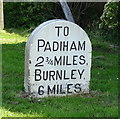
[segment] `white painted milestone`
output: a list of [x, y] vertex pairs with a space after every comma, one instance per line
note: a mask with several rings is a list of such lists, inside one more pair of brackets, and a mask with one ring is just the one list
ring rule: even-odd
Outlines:
[[31, 92], [29, 91], [28, 90], [30, 86], [28, 86], [30, 83], [28, 79], [29, 75], [29, 68], [28, 70], [29, 65], [29, 61], [28, 58], [29, 60], [30, 48], [30, 43], [31, 45], [33, 41], [31, 40], [32, 38], [32, 36], [33, 38], [36, 33], [37, 31], [38, 33], [38, 29], [40, 32], [41, 28], [42, 28], [46, 25], [50, 23], [51, 22], [56, 21], [61, 19], [53, 19], [55, 20], [50, 20], [39, 25], [31, 34], [26, 44], [25, 55], [25, 72], [24, 70], [25, 74], [24, 79], [24, 85], [26, 93], [27, 92]]
[[29, 93], [31, 95], [29, 96], [39, 97], [58, 96], [73, 95], [71, 94], [88, 93], [89, 91], [90, 74], [91, 66], [91, 51], [92, 53], [91, 43], [85, 31], [80, 27], [74, 23], [68, 21], [62, 20], [51, 20], [42, 24], [35, 29], [31, 35], [26, 45], [25, 60], [25, 76], [24, 83], [25, 91]]

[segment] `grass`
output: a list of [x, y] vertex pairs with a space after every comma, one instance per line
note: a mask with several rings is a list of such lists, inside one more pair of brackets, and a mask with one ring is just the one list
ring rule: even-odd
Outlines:
[[12, 29], [1, 30], [0, 32], [0, 36], [1, 40], [0, 38], [0, 43], [5, 44], [15, 44], [25, 42], [30, 34], [28, 34], [30, 33], [25, 31], [24, 33], [23, 29], [19, 29], [19, 30], [14, 29], [10, 28]]
[[25, 98], [22, 96], [22, 92], [24, 89], [23, 85], [24, 79], [24, 53], [26, 40], [28, 39], [29, 33], [24, 31], [22, 28], [22, 30], [10, 29], [6, 29], [8, 30], [4, 30], [0, 31], [1, 35], [0, 34], [0, 38], [2, 42], [2, 106], [0, 109], [2, 117], [117, 117], [118, 115], [118, 61], [117, 48], [112, 47], [110, 47], [115, 45], [107, 41], [103, 41], [103, 37], [95, 34], [94, 35], [89, 32], [91, 34], [89, 34], [93, 47], [93, 55], [91, 75], [90, 88], [90, 93], [88, 94], [82, 94], [70, 96], [60, 97], [52, 97], [40, 99], [29, 98]]

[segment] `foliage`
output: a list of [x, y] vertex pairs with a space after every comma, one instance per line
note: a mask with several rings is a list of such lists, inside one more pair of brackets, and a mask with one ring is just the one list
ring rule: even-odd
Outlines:
[[76, 23], [85, 28], [86, 27], [92, 27], [90, 26], [94, 27], [95, 26], [97, 21], [99, 21], [99, 19], [101, 15], [103, 9], [104, 3], [90, 2], [71, 2], [73, 3], [68, 3], [72, 12], [74, 18], [76, 22]]
[[[99, 35], [99, 32], [94, 32], [97, 34], [92, 34], [90, 35], [90, 39], [92, 39], [93, 49], [93, 53], [92, 70], [92, 74], [90, 84], [90, 94], [84, 95], [78, 94], [80, 95], [74, 96], [58, 97], [54, 97], [39, 99], [29, 98], [25, 98], [23, 94], [22, 93], [24, 89], [23, 85], [24, 81], [24, 53], [26, 37], [27, 34], [21, 34], [25, 31], [20, 31], [11, 29], [9, 30], [2, 32], [1, 33], [4, 38], [4, 41], [2, 47], [2, 52], [3, 50], [2, 56], [3, 62], [2, 60], [3, 65], [2, 70], [3, 70], [2, 77], [2, 91], [3, 93], [2, 106], [0, 109], [1, 112], [3, 117], [117, 117], [118, 115], [118, 60], [118, 56], [116, 50], [116, 48], [111, 48], [109, 42], [103, 40], [102, 41], [103, 37]], [[10, 40], [16, 37], [16, 40]], [[23, 37], [23, 39], [20, 38]]]
[[118, 4], [120, 3], [114, 2], [108, 2], [105, 6], [103, 13], [103, 14], [100, 19], [101, 19], [101, 22], [99, 26], [100, 28], [109, 29], [115, 29], [113, 30], [117, 29], [118, 25]]
[[87, 31], [89, 36], [91, 40], [96, 41], [95, 39], [97, 39], [97, 44], [99, 41], [100, 44], [104, 43], [104, 42], [113, 44], [117, 46], [118, 46], [118, 37], [117, 32], [116, 32], [112, 30], [106, 31], [108, 30], [96, 28], [90, 28], [85, 30]]
[[[8, 28], [25, 27], [37, 26], [41, 23], [47, 20], [52, 19], [65, 19], [65, 16], [63, 12], [59, 2], [54, 2], [56, 3], [50, 2], [35, 2], [37, 3], [32, 2], [28, 2], [18, 3], [20, 2], [9, 3], [5, 2], [7, 3], [4, 3], [4, 8], [5, 18], [4, 16], [5, 22], [5, 28], [8, 27]], [[92, 24], [97, 21], [101, 15], [103, 9], [104, 8], [100, 7], [104, 5], [104, 3], [83, 2], [69, 2], [68, 4], [71, 10], [76, 23], [81, 26], [84, 27], [88, 26], [89, 24], [89, 27], [94, 25]]]
[[0, 43], [5, 44], [12, 44], [21, 43], [27, 41], [27, 39], [29, 35], [29, 33], [25, 33], [24, 34], [23, 29], [20, 29], [16, 31], [15, 29], [9, 29], [7, 30], [1, 30], [0, 33], [1, 37], [0, 35]]
[[35, 2], [37, 3], [29, 2], [15, 2], [11, 3], [10, 1], [10, 3], [6, 2], [5, 4], [4, 2], [4, 6], [5, 22], [5, 27], [10, 27], [8, 28], [17, 27], [26, 27], [37, 26], [41, 23], [51, 18], [52, 18], [53, 14], [52, 16], [51, 9], [53, 8], [53, 4], [51, 3], [45, 2], [47, 3], [41, 2]]

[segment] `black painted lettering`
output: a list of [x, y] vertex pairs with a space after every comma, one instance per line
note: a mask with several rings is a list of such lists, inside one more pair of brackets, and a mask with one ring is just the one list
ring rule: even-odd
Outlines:
[[63, 41], [63, 51], [68, 51], [68, 41], [66, 42], [67, 41]]
[[55, 80], [55, 71], [49, 71], [49, 78], [50, 82], [52, 79]]
[[41, 79], [41, 70], [39, 69], [35, 69], [35, 81], [40, 81]]
[[74, 88], [75, 86], [74, 92], [79, 93], [80, 93], [81, 89], [80, 85], [81, 86], [78, 82], [76, 85], [75, 83], [75, 85]]
[[58, 69], [56, 72], [56, 80], [58, 80], [58, 79], [62, 80], [62, 70], [59, 71]]
[[43, 80], [46, 80], [44, 81], [48, 80], [48, 71], [43, 71]]
[[73, 76], [76, 74], [73, 73], [77, 71], [75, 70], [71, 70], [71, 79], [77, 79]]
[[80, 70], [78, 70], [78, 72], [81, 80], [83, 74], [85, 70], [83, 69], [80, 73]]
[[80, 61], [79, 64], [82, 65], [86, 63], [85, 57], [86, 56], [82, 55], [79, 57]]
[[46, 42], [42, 39], [38, 39], [38, 46], [37, 50], [39, 51], [41, 47], [44, 47], [45, 43]]
[[85, 48], [86, 44], [85, 46], [85, 41], [81, 44], [80, 40], [78, 43], [78, 52], [80, 50], [84, 50], [85, 52]]
[[54, 60], [54, 66], [58, 65], [62, 65], [62, 56], [59, 57], [59, 60], [55, 55]]
[[65, 62], [66, 56], [63, 56], [63, 65], [65, 65]]
[[67, 94], [73, 93], [72, 92], [71, 90], [70, 92], [71, 86], [74, 84], [67, 84]]
[[62, 41], [60, 41], [60, 51], [62, 51]]
[[44, 87], [42, 85], [38, 87], [38, 93], [39, 95], [43, 95], [44, 93], [44, 89], [43, 91]]
[[48, 84], [48, 88], [47, 93], [48, 95], [53, 94], [55, 94], [56, 86], [57, 85], [53, 85], [52, 89]]
[[60, 34], [60, 29], [63, 27], [61, 26], [55, 26], [55, 27], [57, 30], [57, 35], [59, 38]]
[[57, 51], [59, 48], [59, 43], [55, 41], [53, 43], [53, 51]]
[[46, 57], [46, 62], [49, 62], [49, 57]]
[[59, 94], [59, 85], [57, 85], [57, 94]]
[[63, 85], [60, 85], [60, 94], [65, 94], [65, 91], [63, 91]]
[[68, 71], [64, 70], [64, 80], [69, 80], [69, 78], [67, 76], [66, 78], [67, 72]]
[[44, 62], [44, 58], [41, 56], [39, 57], [38, 57], [36, 61], [40, 61], [36, 64], [35, 63], [35, 67], [45, 66], [42, 64]]
[[48, 51], [46, 50], [51, 51], [50, 43], [48, 41], [45, 46], [45, 47], [44, 51]]
[[76, 58], [79, 56], [75, 55], [73, 57], [73, 65], [77, 65], [76, 60]]
[[67, 55], [66, 58], [66, 65], [71, 65], [71, 63], [69, 63], [69, 59]]
[[69, 27], [67, 26], [65, 27], [64, 28], [64, 36], [68, 36], [69, 34]]
[[77, 51], [77, 48], [75, 42], [73, 41], [70, 48], [70, 52], [72, 50]]

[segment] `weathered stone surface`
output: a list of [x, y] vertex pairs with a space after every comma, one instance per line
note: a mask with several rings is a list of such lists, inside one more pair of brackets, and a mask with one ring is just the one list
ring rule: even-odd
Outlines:
[[71, 22], [63, 20], [51, 20], [42, 24], [35, 29], [31, 35], [26, 45], [25, 62], [25, 78], [24, 83], [25, 91], [30, 94], [30, 96], [40, 97], [55, 96], [61, 96], [74, 94], [83, 93], [88, 93], [89, 91], [90, 72], [91, 66], [91, 51], [92, 53], [91, 43], [87, 35], [83, 29], [77, 25]]

